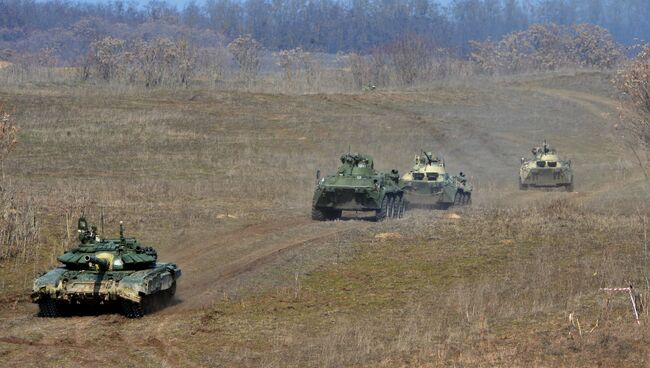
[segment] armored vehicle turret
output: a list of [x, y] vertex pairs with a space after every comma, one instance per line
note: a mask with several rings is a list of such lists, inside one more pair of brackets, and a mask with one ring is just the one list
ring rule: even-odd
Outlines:
[[530, 188], [564, 188], [569, 192], [573, 191], [573, 174], [570, 160], [561, 160], [557, 154], [556, 150], [550, 146], [544, 141], [542, 147], [536, 147], [532, 149], [533, 157], [530, 159], [522, 158], [519, 176], [519, 190], [526, 190]]
[[414, 159], [415, 163], [412, 169], [402, 177], [402, 181], [406, 184], [405, 189], [405, 197], [409, 206], [413, 206], [446, 209], [453, 205], [456, 206], [462, 206], [471, 204], [472, 187], [468, 182], [465, 176], [462, 172], [457, 176], [449, 175], [446, 171], [445, 161], [441, 158], [435, 156], [430, 152], [422, 151], [422, 155], [416, 155]]
[[403, 190], [401, 186], [397, 170], [393, 170], [389, 173], [380, 173], [375, 170], [373, 160], [370, 156], [358, 154], [345, 154], [340, 157], [341, 164], [336, 174], [321, 178], [317, 178], [317, 183], [313, 197], [312, 206], [312, 219], [321, 221], [339, 219], [343, 211], [374, 211], [378, 222], [388, 218], [401, 218], [404, 212]]
[[145, 313], [170, 300], [175, 293], [177, 280], [181, 275], [181, 270], [173, 263], [158, 263], [157, 253], [154, 248], [142, 245], [134, 238], [125, 238], [123, 226], [120, 222], [120, 237], [116, 239], [102, 239], [98, 236], [96, 227], [90, 226], [83, 216], [78, 220], [79, 244], [57, 258], [62, 265], [51, 270], [35, 280], [31, 297], [33, 302], [39, 304], [39, 315], [45, 317], [56, 317], [61, 315], [68, 305], [77, 305], [90, 307], [94, 305], [113, 304], [120, 304], [125, 315], [130, 318], [142, 317]]

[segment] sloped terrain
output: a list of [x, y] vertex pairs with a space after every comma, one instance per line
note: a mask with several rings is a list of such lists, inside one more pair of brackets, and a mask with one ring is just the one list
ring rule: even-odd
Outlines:
[[[37, 86], [0, 91], [0, 99], [15, 109], [22, 130], [20, 147], [4, 168], [12, 182], [39, 205], [44, 241], [33, 264], [5, 262], [0, 269], [4, 304], [0, 308], [0, 363], [9, 366], [69, 366], [102, 363], [118, 366], [323, 366], [578, 365], [619, 362], [635, 365], [645, 356], [646, 327], [634, 327], [625, 303], [614, 304], [611, 315], [604, 321], [597, 287], [643, 281], [645, 214], [645, 186], [632, 158], [615, 135], [616, 105], [607, 74], [580, 72], [522, 77], [502, 81], [486, 80], [403, 91], [375, 91], [363, 94], [294, 96], [196, 90], [154, 91]], [[31, 278], [54, 264], [52, 256], [72, 241], [67, 239], [65, 214], [75, 217], [82, 208], [93, 218], [105, 211], [107, 234], [124, 219], [128, 233], [159, 249], [162, 260], [177, 262], [184, 272], [175, 305], [138, 321], [111, 314], [44, 319], [35, 316], [36, 308], [26, 301]], [[414, 210], [401, 220], [379, 223], [356, 219], [324, 223], [311, 222], [308, 215], [316, 169], [331, 173], [347, 148], [372, 155], [379, 169], [407, 170], [419, 149], [432, 149], [445, 157], [450, 171], [465, 171], [475, 184], [474, 206], [449, 217], [446, 212]], [[516, 190], [519, 159], [545, 138], [575, 164], [576, 193]], [[576, 327], [574, 313], [583, 325]]]

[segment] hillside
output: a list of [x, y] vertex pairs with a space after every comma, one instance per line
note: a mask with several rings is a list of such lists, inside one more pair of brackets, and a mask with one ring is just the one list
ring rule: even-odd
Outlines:
[[[117, 366], [483, 366], [504, 365], [583, 366], [625, 364], [637, 367], [647, 354], [646, 321], [636, 328], [625, 300], [616, 299], [605, 317], [599, 286], [645, 285], [646, 187], [633, 159], [616, 136], [617, 104], [606, 73], [568, 72], [496, 80], [486, 79], [400, 91], [391, 90], [352, 94], [281, 95], [187, 89], [175, 91], [32, 85], [19, 90], [0, 86], [0, 100], [16, 110], [22, 142], [3, 170], [37, 207], [44, 236], [35, 264], [1, 263], [0, 355], [5, 366], [68, 366], [102, 363]], [[66, 214], [73, 219], [83, 208], [93, 219], [106, 212], [106, 233], [115, 234], [120, 219], [127, 223], [127, 232], [160, 249], [161, 259], [177, 262], [184, 272], [175, 305], [137, 321], [111, 314], [45, 319], [35, 317], [36, 307], [27, 302], [31, 277], [53, 265], [53, 256], [66, 246]], [[475, 184], [474, 207], [453, 212], [415, 210], [402, 219], [379, 224], [359, 219], [316, 224], [308, 216], [316, 169], [333, 172], [340, 154], [349, 148], [372, 155], [379, 169], [407, 170], [420, 147], [444, 155], [451, 172], [465, 171]], [[575, 164], [576, 192], [519, 192], [516, 185], [519, 159], [545, 138]]]

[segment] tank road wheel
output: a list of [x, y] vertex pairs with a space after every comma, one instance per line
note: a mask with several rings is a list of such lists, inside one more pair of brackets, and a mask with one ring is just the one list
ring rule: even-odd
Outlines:
[[61, 316], [58, 304], [50, 298], [46, 298], [39, 301], [39, 316], [42, 317], [52, 318]]
[[321, 209], [316, 207], [312, 207], [311, 216], [312, 216], [312, 220], [321, 221], [326, 221], [327, 219], [325, 211]]
[[122, 308], [124, 313], [127, 318], [140, 318], [144, 316], [144, 312], [141, 304], [140, 303], [136, 303], [129, 300], [123, 300], [122, 303]]
[[388, 200], [386, 216], [388, 219], [393, 218], [394, 218], [395, 212], [395, 198], [392, 194], [388, 196]]
[[389, 200], [387, 195], [385, 195], [381, 202], [380, 209], [376, 210], [376, 219], [378, 222], [382, 221], [386, 218], [388, 209], [388, 204]]

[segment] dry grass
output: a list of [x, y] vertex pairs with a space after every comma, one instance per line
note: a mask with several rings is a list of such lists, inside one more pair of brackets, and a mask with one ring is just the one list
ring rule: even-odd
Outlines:
[[[124, 86], [10, 85], [0, 86], [0, 101], [14, 110], [21, 132], [19, 145], [4, 167], [13, 186], [32, 200], [41, 228], [42, 245], [33, 264], [0, 263], [2, 293], [0, 355], [7, 364], [40, 365], [32, 357], [44, 351], [52, 366], [99, 362], [116, 366], [247, 366], [564, 365], [633, 364], [645, 352], [646, 327], [634, 329], [624, 300], [614, 306], [607, 322], [599, 316], [602, 299], [596, 288], [628, 282], [645, 285], [646, 188], [639, 171], [609, 128], [615, 116], [609, 100], [608, 74], [567, 71], [563, 73], [423, 86], [409, 90], [340, 94], [290, 95], [196, 89], [147, 91]], [[54, 264], [53, 257], [73, 241], [67, 234], [81, 208], [96, 220], [103, 209], [108, 233], [114, 234], [119, 219], [126, 221], [127, 232], [160, 249], [164, 260], [177, 261], [186, 272], [180, 307], [133, 322], [114, 315], [53, 320], [37, 319], [25, 299], [32, 276]], [[316, 168], [330, 173], [347, 147], [373, 155], [378, 169], [407, 169], [419, 148], [430, 148], [444, 155], [451, 172], [464, 171], [476, 182], [475, 208], [459, 213], [460, 219], [445, 218], [436, 212], [415, 212], [402, 221], [377, 224], [355, 221], [320, 224], [309, 222], [308, 215]], [[545, 138], [575, 163], [578, 193], [515, 191], [519, 158]], [[229, 279], [217, 276], [222, 270], [259, 251], [263, 255], [289, 244], [293, 249]], [[216, 305], [206, 310], [182, 309], [205, 291]], [[577, 316], [585, 331], [582, 338], [568, 319], [569, 312]], [[374, 239], [378, 233], [399, 233], [402, 238]], [[104, 347], [117, 345], [119, 354]]]

